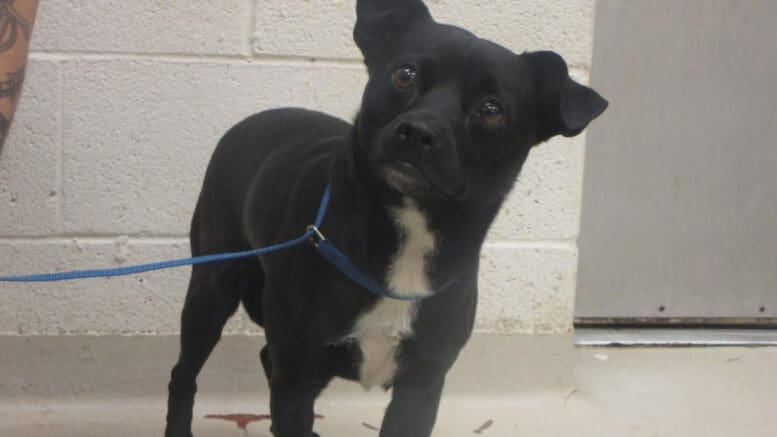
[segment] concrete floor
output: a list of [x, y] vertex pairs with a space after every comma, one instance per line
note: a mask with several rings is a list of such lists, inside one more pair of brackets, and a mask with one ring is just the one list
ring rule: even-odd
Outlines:
[[[528, 436], [777, 436], [777, 348], [575, 348], [571, 336], [503, 336], [475, 335], [450, 376], [434, 436], [473, 436], [478, 428], [490, 424], [479, 435], [499, 437]], [[175, 337], [0, 337], [0, 436], [117, 436], [150, 436], [163, 434], [166, 377], [178, 349]], [[231, 422], [203, 417], [208, 414], [267, 414], [267, 389], [258, 366], [258, 351], [263, 339], [255, 337], [228, 337], [221, 342], [202, 375], [194, 427], [196, 437], [235, 436], [270, 437], [268, 420], [249, 423], [245, 432]], [[336, 381], [317, 402], [317, 412], [325, 417], [317, 421], [316, 429], [324, 437], [378, 436], [369, 426], [378, 427], [388, 395], [378, 392], [365, 393], [355, 384]]]

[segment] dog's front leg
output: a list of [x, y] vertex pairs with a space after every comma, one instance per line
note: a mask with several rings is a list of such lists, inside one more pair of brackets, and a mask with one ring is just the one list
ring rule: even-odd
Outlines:
[[301, 380], [295, 380], [275, 374], [271, 381], [271, 400], [270, 404], [272, 420], [272, 431], [275, 437], [319, 437], [313, 430], [315, 417], [314, 410], [314, 401], [323, 388], [316, 384], [309, 384]]
[[441, 395], [443, 389], [446, 371], [435, 366], [419, 366], [415, 365], [393, 385], [392, 399], [385, 414], [381, 428], [380, 437], [429, 437], [435, 424]]
[[[315, 420], [313, 405], [326, 384], [311, 375], [310, 370], [307, 366], [312, 360], [300, 359], [296, 364], [282, 363], [272, 359], [269, 351], [262, 353], [262, 360], [270, 380], [270, 413], [272, 417], [272, 432], [275, 437], [319, 437], [313, 430], [313, 424]], [[305, 355], [299, 353], [300, 358]]]

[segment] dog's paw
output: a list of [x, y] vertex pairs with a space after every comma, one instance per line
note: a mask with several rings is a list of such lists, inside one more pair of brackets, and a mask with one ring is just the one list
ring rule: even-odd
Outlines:
[[[271, 426], [270, 429], [271, 434], [274, 436], [275, 436], [275, 431], [273, 426]], [[311, 436], [312, 437], [320, 437], [319, 433], [313, 432]]]
[[176, 432], [169, 429], [165, 431], [165, 437], [193, 437], [193, 435], [190, 431], [182, 432]]

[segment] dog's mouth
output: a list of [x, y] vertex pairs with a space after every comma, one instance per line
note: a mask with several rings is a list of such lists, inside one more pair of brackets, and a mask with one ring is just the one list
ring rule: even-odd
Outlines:
[[458, 198], [462, 196], [465, 190], [461, 184], [454, 181], [445, 182], [435, 178], [421, 166], [405, 161], [392, 161], [380, 165], [378, 173], [381, 178], [391, 187], [403, 194], [422, 197], [429, 197]]
[[423, 191], [427, 191], [432, 189], [434, 185], [431, 177], [420, 167], [412, 163], [404, 161], [393, 161], [381, 165], [379, 171], [382, 178], [393, 188], [405, 194], [414, 194]]

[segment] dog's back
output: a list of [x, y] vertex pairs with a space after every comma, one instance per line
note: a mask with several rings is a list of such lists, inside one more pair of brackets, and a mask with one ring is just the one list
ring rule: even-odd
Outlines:
[[[314, 161], [320, 155], [328, 152], [332, 143], [323, 144], [322, 140], [346, 136], [350, 133], [351, 125], [327, 114], [298, 108], [285, 108], [260, 112], [245, 119], [234, 126], [223, 136], [214, 152], [206, 173], [192, 228], [192, 236], [199, 234], [201, 238], [196, 248], [197, 253], [211, 253], [215, 250], [249, 248], [250, 244], [245, 235], [236, 235], [240, 240], [240, 247], [234, 247], [238, 242], [221, 235], [224, 229], [245, 230], [243, 220], [245, 206], [250, 203], [246, 198], [256, 184], [266, 181], [276, 190], [280, 190], [288, 178], [283, 171]], [[212, 221], [220, 221], [219, 226], [207, 226]], [[222, 247], [225, 242], [232, 247]]]

